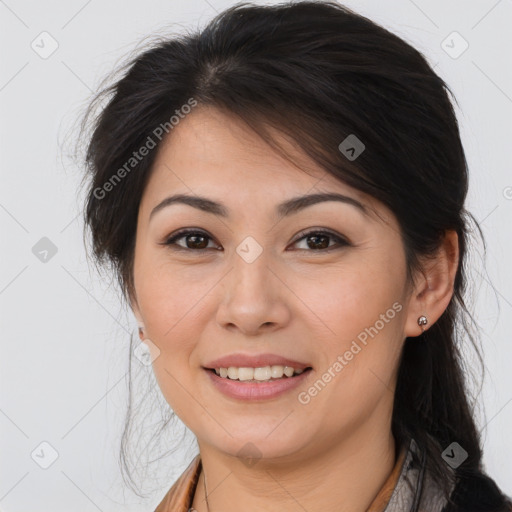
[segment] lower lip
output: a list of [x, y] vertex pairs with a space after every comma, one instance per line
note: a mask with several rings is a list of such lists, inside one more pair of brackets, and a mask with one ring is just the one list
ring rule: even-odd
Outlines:
[[285, 377], [271, 381], [262, 381], [261, 383], [251, 382], [247, 382], [220, 377], [213, 371], [205, 369], [214, 385], [220, 392], [229, 397], [243, 400], [252, 401], [271, 399], [279, 396], [299, 386], [308, 376], [311, 370], [305, 370], [300, 374], [293, 377]]

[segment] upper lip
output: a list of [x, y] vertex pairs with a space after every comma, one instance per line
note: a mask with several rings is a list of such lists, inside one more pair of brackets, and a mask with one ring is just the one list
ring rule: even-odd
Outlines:
[[303, 370], [311, 366], [311, 365], [287, 358], [279, 355], [266, 353], [267, 354], [259, 354], [251, 355], [239, 353], [234, 353], [208, 362], [204, 367], [210, 369], [236, 367], [249, 367], [256, 368], [276, 365], [289, 366], [295, 369], [301, 369]]

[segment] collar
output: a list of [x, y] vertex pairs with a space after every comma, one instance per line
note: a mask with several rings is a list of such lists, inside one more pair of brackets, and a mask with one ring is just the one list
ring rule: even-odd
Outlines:
[[[425, 464], [424, 455], [418, 447], [414, 440], [411, 440], [407, 449], [402, 446], [393, 469], [369, 508], [366, 512], [407, 512], [423, 509], [427, 503], [429, 512], [441, 512], [446, 504], [446, 501], [425, 470]], [[197, 455], [170, 489], [154, 512], [187, 512], [191, 509], [194, 495], [202, 468], [200, 455]]]

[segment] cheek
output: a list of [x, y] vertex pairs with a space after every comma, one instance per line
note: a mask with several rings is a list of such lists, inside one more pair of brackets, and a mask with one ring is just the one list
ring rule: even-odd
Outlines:
[[329, 410], [334, 402], [340, 406], [335, 408], [342, 415], [357, 417], [362, 410], [369, 411], [392, 387], [392, 382], [398, 362], [403, 339], [404, 317], [404, 289], [405, 273], [397, 260], [395, 268], [382, 258], [371, 261], [367, 258], [361, 259], [352, 265], [337, 269], [320, 279], [302, 279], [300, 288], [297, 293], [312, 312], [310, 329], [318, 332], [317, 340], [319, 349], [323, 354], [318, 376], [322, 382], [328, 382], [325, 387], [320, 383], [317, 388], [328, 391], [319, 393], [322, 397], [317, 403], [322, 403]]
[[167, 254], [160, 249], [156, 250], [149, 248], [141, 248], [137, 254], [134, 267], [134, 278], [137, 295], [142, 314], [147, 325], [153, 332], [155, 338], [163, 340], [167, 333], [170, 337], [173, 329], [184, 327], [189, 324], [185, 316], [190, 309], [191, 313], [203, 293], [199, 293], [200, 283], [193, 279], [193, 270], [170, 264]]
[[207, 288], [203, 284], [186, 279], [183, 274], [165, 267], [149, 266], [144, 273], [140, 273], [137, 294], [148, 337], [161, 350], [158, 356], [153, 362], [153, 372], [164, 397], [176, 414], [190, 427], [186, 420], [201, 412], [192, 407], [189, 393], [194, 387], [194, 380], [199, 370], [199, 363], [195, 349], [204, 329], [202, 319], [205, 314], [205, 303], [200, 299], [205, 295]]
[[[324, 428], [333, 435], [357, 428], [377, 410], [392, 402], [394, 393], [393, 389], [396, 370], [402, 345], [403, 321], [403, 304], [398, 300], [400, 296], [385, 289], [380, 290], [372, 286], [362, 287], [360, 280], [353, 289], [349, 286], [336, 294], [331, 288], [324, 297], [318, 295], [316, 303], [312, 308], [329, 328], [320, 327], [322, 334], [316, 337], [321, 354], [321, 363], [318, 367], [315, 381], [311, 383], [309, 388], [300, 389], [306, 395], [301, 395], [302, 401], [311, 399], [310, 411], [314, 409], [316, 417], [323, 418]], [[326, 300], [326, 296], [337, 300]]]
[[205, 282], [192, 278], [194, 270], [184, 271], [151, 257], [141, 254], [134, 268], [136, 291], [139, 305], [146, 329], [147, 335], [160, 351], [160, 356], [152, 363], [157, 378], [161, 377], [165, 380], [173, 381], [170, 376], [165, 377], [165, 370], [182, 379], [186, 377], [191, 355], [202, 331], [201, 318], [204, 314], [205, 303], [202, 299], [208, 289]]
[[301, 277], [294, 290], [317, 319], [322, 330], [340, 348], [376, 323], [378, 331], [389, 331], [397, 325], [396, 317], [399, 309], [403, 309], [404, 274], [400, 271], [399, 262], [393, 271], [382, 261], [373, 264], [366, 259], [353, 265], [347, 265], [322, 274]]

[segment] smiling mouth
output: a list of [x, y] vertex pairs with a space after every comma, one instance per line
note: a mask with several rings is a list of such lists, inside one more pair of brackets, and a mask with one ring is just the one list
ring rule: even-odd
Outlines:
[[212, 368], [205, 368], [206, 370], [216, 374], [219, 377], [223, 379], [245, 383], [260, 383], [271, 382], [286, 379], [292, 379], [302, 374], [310, 371], [313, 367], [307, 367], [303, 369], [296, 369], [290, 366], [275, 365], [271, 366], [261, 367], [256, 368], [246, 367]]

